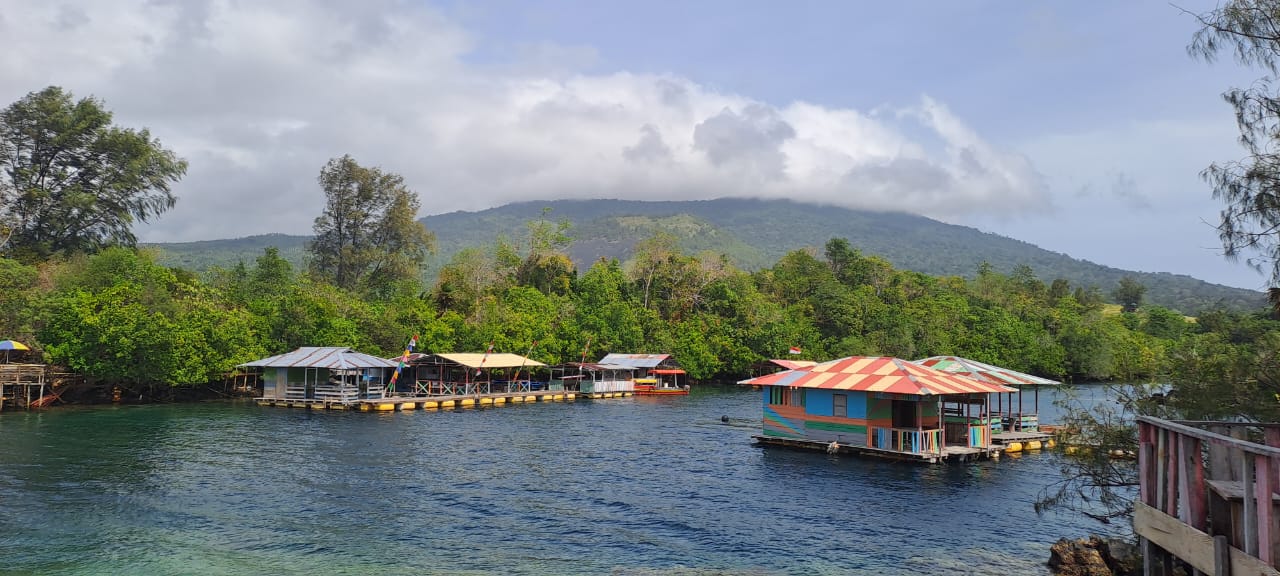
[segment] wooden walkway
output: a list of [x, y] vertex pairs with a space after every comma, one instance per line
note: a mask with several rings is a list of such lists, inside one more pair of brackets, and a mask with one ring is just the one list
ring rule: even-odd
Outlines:
[[1007, 432], [993, 433], [991, 439], [992, 443], [998, 445], [1007, 445], [1015, 442], [1025, 444], [1034, 441], [1046, 442], [1054, 437], [1050, 434], [1045, 432], [1034, 431], [1019, 431], [1017, 432]]
[[[1172, 575], [1178, 563], [1190, 565], [1192, 574], [1280, 576], [1280, 499], [1280, 423], [1176, 422], [1143, 416], [1139, 418], [1139, 501], [1135, 502], [1134, 529], [1141, 541], [1144, 560], [1144, 575]], [[1250, 429], [1266, 438], [1263, 445], [1246, 439]]]
[[620, 398], [632, 396], [631, 392], [601, 393], [584, 394], [570, 391], [547, 391], [497, 393], [472, 395], [405, 397], [390, 397], [378, 399], [351, 400], [346, 402], [322, 399], [282, 399], [261, 397], [254, 399], [259, 406], [298, 408], [317, 410], [345, 410], [369, 412], [383, 412], [448, 409], [525, 403], [571, 401], [582, 399]]
[[988, 448], [975, 448], [955, 446], [944, 446], [941, 454], [935, 452], [919, 453], [904, 452], [874, 448], [863, 445], [837, 444], [833, 453], [830, 442], [828, 442], [757, 435], [753, 437], [757, 444], [770, 445], [840, 454], [849, 454], [923, 463], [939, 463], [952, 460], [960, 461], [973, 460], [998, 456], [1002, 448], [995, 446]]

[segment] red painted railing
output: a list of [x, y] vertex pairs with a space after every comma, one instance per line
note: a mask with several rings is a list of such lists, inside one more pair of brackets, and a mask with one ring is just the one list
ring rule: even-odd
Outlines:
[[[1172, 573], [1176, 558], [1203, 574], [1280, 574], [1275, 568], [1280, 563], [1277, 524], [1279, 514], [1273, 499], [1280, 496], [1280, 424], [1209, 422], [1175, 422], [1144, 416], [1139, 418], [1139, 502], [1135, 503], [1134, 530], [1142, 539], [1145, 575]], [[1266, 445], [1245, 440], [1249, 428], [1262, 430]]]

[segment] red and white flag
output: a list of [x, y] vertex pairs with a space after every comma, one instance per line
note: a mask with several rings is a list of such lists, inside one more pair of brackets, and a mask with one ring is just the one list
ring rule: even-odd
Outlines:
[[795, 355], [797, 354], [801, 354], [801, 350], [799, 347], [791, 346], [789, 349], [789, 354]]

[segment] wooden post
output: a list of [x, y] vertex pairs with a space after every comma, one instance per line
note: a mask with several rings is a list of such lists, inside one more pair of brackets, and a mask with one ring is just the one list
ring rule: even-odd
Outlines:
[[1214, 576], [1231, 576], [1230, 546], [1226, 536], [1222, 535], [1213, 536], [1214, 552]]
[[1185, 487], [1181, 496], [1186, 514], [1184, 521], [1198, 530], [1207, 531], [1207, 494], [1202, 453], [1202, 445], [1199, 439], [1191, 437], [1183, 437], [1181, 461], [1183, 468], [1180, 472], [1181, 485]]
[[1179, 510], [1179, 499], [1180, 461], [1181, 435], [1170, 430], [1167, 445], [1166, 459], [1162, 464], [1168, 471], [1168, 485], [1165, 492], [1167, 499], [1164, 510], [1166, 514], [1175, 517], [1180, 517]]
[[1249, 555], [1258, 557], [1258, 519], [1257, 500], [1254, 488], [1255, 472], [1253, 458], [1245, 457], [1242, 464], [1243, 504], [1243, 517], [1242, 528], [1244, 551]]
[[1255, 462], [1255, 467], [1257, 471], [1257, 480], [1255, 498], [1258, 502], [1257, 511], [1257, 539], [1259, 543], [1257, 557], [1267, 564], [1272, 566], [1276, 560], [1273, 556], [1272, 526], [1273, 518], [1273, 501], [1272, 503], [1274, 473], [1271, 458], [1264, 455], [1250, 455]]

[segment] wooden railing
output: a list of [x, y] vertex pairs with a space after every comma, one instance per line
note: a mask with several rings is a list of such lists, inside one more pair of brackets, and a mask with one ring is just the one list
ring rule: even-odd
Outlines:
[[968, 442], [968, 447], [983, 448], [989, 446], [991, 441], [991, 427], [986, 425], [969, 425]]
[[917, 454], [928, 453], [936, 454], [941, 452], [943, 433], [942, 429], [921, 430], [896, 428], [880, 428], [870, 427], [868, 437], [869, 447], [873, 448]]
[[[1188, 563], [1197, 573], [1214, 575], [1243, 574], [1280, 575], [1275, 568], [1280, 558], [1280, 530], [1276, 530], [1280, 514], [1274, 500], [1280, 493], [1280, 424], [1260, 424], [1213, 422], [1175, 422], [1145, 416], [1139, 417], [1139, 501], [1135, 503], [1134, 530], [1142, 541], [1145, 575], [1171, 574], [1177, 561]], [[1266, 446], [1243, 439], [1247, 428], [1262, 429]], [[1215, 427], [1219, 432], [1202, 429], [1202, 425]]]

